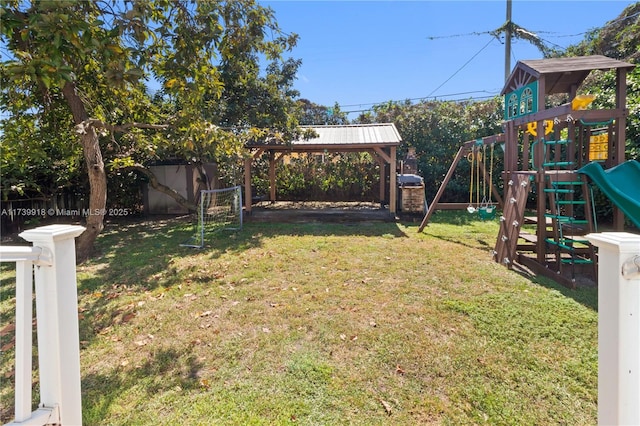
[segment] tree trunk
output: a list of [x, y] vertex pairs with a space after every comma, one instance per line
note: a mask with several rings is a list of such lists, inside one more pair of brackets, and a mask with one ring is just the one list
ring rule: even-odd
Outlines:
[[93, 126], [86, 126], [82, 124], [88, 119], [88, 115], [81, 99], [76, 92], [74, 84], [67, 82], [63, 88], [63, 93], [72, 112], [73, 118], [79, 130], [81, 143], [83, 147], [83, 154], [87, 169], [90, 187], [89, 202], [89, 213], [86, 217], [86, 231], [78, 237], [76, 248], [76, 257], [78, 262], [84, 261], [92, 254], [95, 240], [104, 227], [104, 219], [107, 196], [107, 185], [106, 174], [97, 132]]

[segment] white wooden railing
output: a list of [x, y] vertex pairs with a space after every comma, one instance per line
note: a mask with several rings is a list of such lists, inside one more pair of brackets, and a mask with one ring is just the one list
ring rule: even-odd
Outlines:
[[[75, 238], [84, 231], [84, 227], [73, 225], [49, 225], [22, 232], [19, 236], [32, 243], [32, 247], [24, 246], [0, 247], [0, 261], [16, 262], [15, 370], [15, 419], [10, 425], [45, 425], [49, 424], [82, 425], [77, 291], [75, 253]], [[38, 344], [38, 366], [40, 390], [40, 402], [36, 410], [32, 412], [32, 361], [33, 281], [35, 277], [37, 338]]]
[[586, 235], [591, 243], [598, 248], [598, 424], [603, 425], [640, 425], [640, 235], [621, 232], [605, 232]]

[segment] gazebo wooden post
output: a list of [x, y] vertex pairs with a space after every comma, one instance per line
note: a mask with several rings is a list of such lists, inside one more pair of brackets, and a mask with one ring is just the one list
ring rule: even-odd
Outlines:
[[380, 181], [379, 190], [379, 198], [381, 205], [384, 200], [385, 196], [385, 184], [384, 186], [385, 181], [384, 176], [385, 178], [385, 167], [386, 163], [384, 159], [377, 153], [375, 149], [367, 150], [371, 155], [374, 160], [375, 160], [379, 167], [380, 172], [380, 176], [379, 181]]
[[397, 187], [397, 180], [396, 157], [396, 152], [397, 150], [395, 146], [390, 146], [390, 168], [389, 172], [390, 176], [390, 197], [389, 208], [391, 215], [396, 213]]
[[390, 214], [395, 214], [396, 212], [397, 189], [396, 160], [396, 147], [391, 145], [389, 155], [381, 147], [375, 147], [374, 151], [380, 158], [380, 166], [381, 170], [380, 175], [381, 196], [384, 196], [384, 190], [386, 187], [386, 178], [385, 165], [389, 164], [389, 208]]
[[275, 166], [276, 162], [275, 157], [275, 153], [272, 149], [269, 152], [269, 168], [270, 190], [270, 202], [273, 204], [276, 200], [276, 177]]
[[252, 206], [251, 174], [251, 168], [253, 160], [253, 156], [249, 156], [244, 159], [244, 181], [245, 189], [244, 193], [245, 199], [245, 212], [250, 215]]

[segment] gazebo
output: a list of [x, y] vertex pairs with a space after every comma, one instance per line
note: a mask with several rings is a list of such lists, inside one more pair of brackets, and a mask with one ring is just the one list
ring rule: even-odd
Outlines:
[[244, 162], [245, 196], [245, 212], [250, 214], [252, 207], [251, 174], [253, 161], [265, 153], [269, 153], [270, 201], [276, 202], [276, 165], [284, 156], [296, 153], [328, 153], [369, 152], [380, 166], [380, 201], [384, 201], [388, 181], [389, 207], [390, 214], [395, 214], [396, 210], [397, 190], [396, 167], [396, 151], [401, 141], [401, 137], [393, 123], [378, 123], [374, 124], [340, 125], [301, 126], [303, 130], [312, 129], [318, 136], [308, 139], [299, 139], [287, 144], [252, 143], [245, 146], [251, 154]]

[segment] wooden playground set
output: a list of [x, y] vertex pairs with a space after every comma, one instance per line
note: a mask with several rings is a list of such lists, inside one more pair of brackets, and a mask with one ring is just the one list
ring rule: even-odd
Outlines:
[[[466, 142], [462, 144], [433, 200], [430, 204], [419, 228], [421, 233], [436, 209], [466, 208], [484, 219], [494, 218], [497, 209], [501, 209], [499, 234], [492, 254], [495, 261], [510, 268], [516, 263], [525, 266], [537, 274], [545, 275], [570, 288], [576, 287], [576, 276], [587, 274], [596, 280], [597, 254], [584, 236], [597, 230], [597, 221], [594, 212], [593, 187], [597, 186], [612, 203], [614, 209], [613, 230], [623, 231], [625, 216], [640, 229], [640, 162], [625, 160], [626, 118], [626, 75], [635, 65], [598, 55], [592, 56], [521, 61], [516, 64], [501, 93], [504, 97], [504, 133]], [[580, 86], [592, 71], [615, 70], [615, 107], [611, 109], [591, 109], [594, 96], [579, 93]], [[469, 203], [439, 203], [440, 199], [458, 164], [463, 158], [471, 162], [470, 193]], [[494, 183], [494, 157], [503, 152], [504, 168], [502, 172], [503, 197]], [[553, 95], [558, 95], [568, 102], [552, 107]]]

